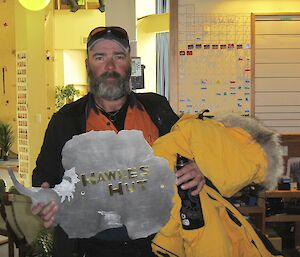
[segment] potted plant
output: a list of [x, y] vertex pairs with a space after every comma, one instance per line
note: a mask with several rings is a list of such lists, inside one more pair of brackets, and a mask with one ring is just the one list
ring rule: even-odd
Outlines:
[[79, 96], [80, 95], [80, 91], [78, 89], [77, 90], [73, 84], [67, 84], [69, 85], [61, 86], [57, 86], [56, 89], [55, 100], [56, 98], [56, 108], [59, 109], [67, 103], [73, 102], [75, 96]]
[[11, 125], [7, 123], [0, 123], [0, 147], [2, 150], [3, 160], [6, 161], [8, 160], [9, 155], [9, 151], [13, 144], [14, 140], [13, 131]]

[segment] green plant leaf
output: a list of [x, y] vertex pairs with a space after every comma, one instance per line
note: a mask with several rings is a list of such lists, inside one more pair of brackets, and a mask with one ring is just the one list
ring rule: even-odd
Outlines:
[[0, 147], [4, 152], [5, 153], [9, 151], [12, 146], [14, 141], [14, 137], [12, 128], [10, 124], [1, 122], [3, 123], [0, 123]]
[[58, 86], [57, 85], [55, 94], [56, 100], [56, 108], [59, 109], [65, 105], [69, 100], [74, 98], [74, 96], [80, 96], [80, 91], [76, 89], [74, 85], [72, 84], [67, 84], [69, 85], [62, 86]]

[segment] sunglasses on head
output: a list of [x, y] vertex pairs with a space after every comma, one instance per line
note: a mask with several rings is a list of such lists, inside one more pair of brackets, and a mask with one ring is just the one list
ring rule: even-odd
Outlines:
[[118, 38], [128, 40], [128, 36], [127, 31], [120, 27], [98, 27], [94, 29], [90, 32], [90, 33], [88, 37], [88, 42], [90, 42], [93, 37], [97, 35], [97, 38], [99, 38], [102, 36], [103, 36], [107, 35], [111, 33], [114, 36]]

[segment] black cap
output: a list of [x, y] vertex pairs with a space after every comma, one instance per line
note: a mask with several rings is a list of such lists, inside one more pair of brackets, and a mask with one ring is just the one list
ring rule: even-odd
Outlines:
[[124, 29], [120, 27], [97, 27], [91, 31], [88, 37], [87, 44], [87, 51], [88, 51], [93, 47], [96, 42], [102, 39], [107, 39], [112, 40], [121, 45], [125, 50], [129, 52], [130, 51], [130, 47], [128, 35], [125, 29]]

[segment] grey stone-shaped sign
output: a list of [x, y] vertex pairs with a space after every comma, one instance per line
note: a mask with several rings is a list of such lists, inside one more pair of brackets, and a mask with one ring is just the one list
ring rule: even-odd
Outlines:
[[113, 131], [93, 131], [75, 136], [65, 144], [62, 153], [62, 162], [66, 172], [62, 183], [53, 189], [59, 196], [61, 201], [55, 222], [63, 228], [70, 238], [88, 238], [106, 229], [119, 227], [125, 225], [131, 239], [146, 237], [158, 231], [169, 219], [174, 191], [175, 175], [169, 168], [168, 163], [165, 159], [154, 156], [152, 149], [145, 140], [141, 131], [133, 130], [128, 131], [124, 130], [117, 134]]

